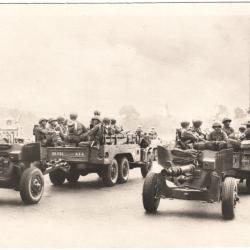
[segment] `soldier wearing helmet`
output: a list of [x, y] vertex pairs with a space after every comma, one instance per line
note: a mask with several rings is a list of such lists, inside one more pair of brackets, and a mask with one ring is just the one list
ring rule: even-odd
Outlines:
[[57, 120], [58, 126], [60, 130], [62, 135], [65, 136], [67, 133], [66, 119], [64, 117], [60, 116], [57, 118]]
[[50, 118], [48, 123], [49, 123], [47, 138], [47, 146], [62, 146], [64, 144], [63, 141], [63, 136], [61, 132], [61, 130], [58, 124], [58, 120], [55, 118]]
[[202, 130], [201, 128], [202, 122], [201, 120], [193, 120], [192, 123], [193, 125], [190, 130], [191, 130], [191, 132], [195, 134], [197, 137], [198, 141], [204, 141], [206, 139], [206, 135]]
[[70, 113], [70, 119], [74, 124], [74, 134], [79, 137], [82, 134], [86, 133], [87, 131], [86, 127], [80, 122], [77, 120], [78, 116], [77, 113]]
[[88, 137], [91, 142], [92, 142], [91, 144], [92, 146], [96, 146], [99, 150], [101, 144], [102, 145], [105, 144], [105, 135], [109, 132], [107, 132], [110, 126], [110, 119], [106, 117], [104, 118], [103, 118], [102, 122], [95, 125], [92, 129], [85, 133], [80, 136], [81, 139], [84, 140]]
[[246, 130], [245, 130], [243, 135], [242, 136], [243, 139], [241, 140], [250, 140], [250, 121], [249, 121], [245, 124], [246, 126]]
[[238, 140], [242, 141], [243, 140], [245, 139], [246, 133], [245, 135], [246, 130], [246, 126], [242, 125], [240, 125], [238, 131], [235, 135], [235, 139]]
[[96, 115], [95, 115], [91, 118], [90, 125], [90, 129], [94, 128], [97, 124], [101, 123], [101, 119], [100, 116]]
[[157, 132], [156, 132], [154, 127], [151, 127], [151, 131], [150, 129], [149, 134], [150, 139], [154, 140], [155, 139], [157, 138]]
[[229, 118], [224, 118], [222, 121], [223, 125], [224, 125], [222, 129], [227, 135], [228, 136], [229, 136], [234, 133], [234, 130], [231, 126], [230, 128], [230, 124], [232, 120]]
[[47, 124], [48, 120], [45, 118], [41, 118], [39, 121], [39, 125], [34, 132], [35, 132], [35, 134], [36, 142], [40, 142], [41, 144], [41, 146], [46, 146], [47, 142], [47, 137], [48, 133]]
[[211, 132], [208, 136], [208, 141], [214, 141], [219, 142], [219, 141], [223, 142], [227, 142], [228, 138], [227, 134], [222, 130], [222, 125], [220, 123], [216, 122], [214, 124], [213, 122], [212, 128], [215, 130]]
[[123, 130], [123, 128], [118, 126], [117, 127], [116, 120], [117, 119], [112, 118], [110, 119], [111, 125], [111, 133], [114, 134], [120, 134]]
[[183, 149], [183, 150], [192, 148], [193, 147], [193, 143], [197, 141], [198, 140], [197, 136], [194, 135], [191, 130], [189, 126], [190, 126], [190, 122], [186, 121], [181, 121], [181, 128], [176, 130], [176, 147]]

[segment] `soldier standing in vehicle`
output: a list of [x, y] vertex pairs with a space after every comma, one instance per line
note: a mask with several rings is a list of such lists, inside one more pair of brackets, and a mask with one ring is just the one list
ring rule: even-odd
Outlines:
[[223, 126], [222, 130], [228, 135], [226, 136], [229, 136], [234, 133], [234, 130], [231, 126], [230, 128], [230, 124], [232, 120], [229, 118], [224, 118], [222, 122], [224, 126]]
[[47, 124], [48, 120], [44, 118], [41, 118], [39, 121], [39, 125], [37, 129], [36, 130], [36, 141], [41, 143], [41, 146], [45, 147], [47, 143], [47, 137], [48, 133]]
[[77, 113], [71, 113], [70, 115], [70, 119], [74, 124], [74, 131], [75, 135], [80, 136], [82, 134], [87, 132], [87, 130], [85, 126], [77, 120], [78, 116]]
[[138, 126], [135, 132], [136, 140], [136, 141], [139, 145], [143, 137], [143, 130], [141, 125], [138, 125]]
[[95, 127], [88, 131], [84, 136], [84, 133], [81, 137], [81, 138], [85, 138], [88, 136], [91, 142], [91, 146], [95, 146], [99, 149], [101, 144], [102, 145], [105, 144], [105, 136], [107, 133], [108, 129], [110, 126], [110, 119], [106, 117], [104, 117], [102, 122], [97, 124]]
[[101, 119], [99, 115], [94, 115], [91, 119], [90, 123], [90, 127], [88, 128], [90, 129], [94, 128], [96, 125], [101, 123]]
[[[91, 129], [96, 125], [101, 122], [101, 116], [100, 118], [101, 114], [98, 110], [95, 110], [94, 113], [94, 117], [91, 119], [90, 124], [90, 129]], [[96, 123], [97, 122], [99, 123]]]

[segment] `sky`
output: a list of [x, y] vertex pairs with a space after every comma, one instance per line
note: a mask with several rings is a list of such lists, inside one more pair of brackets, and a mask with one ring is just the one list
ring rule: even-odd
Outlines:
[[108, 116], [118, 116], [120, 108], [125, 105], [133, 105], [144, 116], [164, 113], [164, 105], [168, 103], [169, 111], [176, 116], [185, 118], [198, 117], [202, 118], [213, 113], [215, 105], [224, 104], [230, 110], [238, 106], [248, 108], [250, 41], [250, 7], [243, 5], [198, 5], [156, 4], [102, 5], [3, 5], [0, 9], [0, 106], [15, 108], [46, 114], [67, 114], [72, 111], [76, 111], [83, 117], [90, 117], [96, 108]]

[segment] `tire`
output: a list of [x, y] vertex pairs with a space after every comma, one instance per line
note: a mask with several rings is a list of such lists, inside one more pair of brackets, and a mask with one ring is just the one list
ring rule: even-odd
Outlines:
[[66, 175], [66, 178], [69, 183], [75, 183], [79, 180], [80, 174], [77, 168], [75, 167], [71, 167], [69, 171]]
[[118, 181], [116, 182], [121, 183], [126, 183], [128, 181], [129, 177], [129, 172], [130, 168], [128, 159], [126, 157], [122, 157], [119, 161], [118, 168]]
[[66, 175], [64, 171], [60, 169], [58, 169], [54, 171], [49, 173], [49, 177], [53, 185], [58, 186], [62, 185], [64, 182], [66, 178]]
[[102, 177], [103, 182], [105, 186], [109, 187], [113, 186], [117, 183], [118, 177], [118, 164], [116, 160], [114, 159], [113, 159], [111, 164], [106, 167], [103, 172]]
[[149, 151], [147, 154], [147, 161], [141, 168], [141, 173], [143, 178], [145, 178], [147, 175], [151, 170], [153, 165], [152, 155]]
[[236, 206], [238, 194], [237, 185], [235, 178], [230, 177], [226, 177], [222, 185], [222, 192], [221, 196], [222, 204], [222, 215], [224, 219], [229, 220], [233, 219], [235, 215], [234, 210], [235, 206]]
[[246, 184], [248, 193], [250, 193], [250, 179], [246, 179]]
[[153, 213], [157, 211], [160, 202], [160, 198], [155, 198], [158, 189], [157, 184], [157, 174], [155, 173], [149, 173], [145, 179], [143, 187], [143, 205], [145, 210], [149, 213]]
[[37, 168], [32, 166], [28, 168], [22, 173], [20, 181], [20, 196], [24, 203], [29, 204], [35, 204], [39, 202], [42, 197], [44, 190], [44, 180], [43, 175], [40, 169]]
[[153, 151], [154, 161], [158, 161], [158, 152], [156, 147]]

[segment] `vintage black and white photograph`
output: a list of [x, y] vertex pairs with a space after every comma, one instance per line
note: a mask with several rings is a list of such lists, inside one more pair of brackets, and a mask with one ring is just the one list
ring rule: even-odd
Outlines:
[[250, 215], [250, 3], [100, 3], [50, 3], [30, 3], [0, 4], [0, 219], [1, 223], [0, 248], [34, 248], [149, 248], [244, 247], [249, 247]]

